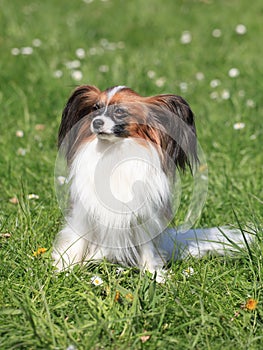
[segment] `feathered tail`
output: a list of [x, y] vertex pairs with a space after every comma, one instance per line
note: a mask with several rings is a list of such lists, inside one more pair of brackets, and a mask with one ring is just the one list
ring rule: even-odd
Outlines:
[[238, 251], [243, 248], [248, 248], [254, 237], [253, 234], [236, 229], [231, 229], [226, 227], [215, 228], [201, 229], [192, 229], [185, 232], [180, 232], [180, 230], [172, 229], [167, 229], [162, 238], [161, 245], [161, 249], [168, 254], [168, 259], [170, 260], [183, 259], [190, 256], [197, 257], [199, 258], [211, 252], [220, 255], [230, 254]]

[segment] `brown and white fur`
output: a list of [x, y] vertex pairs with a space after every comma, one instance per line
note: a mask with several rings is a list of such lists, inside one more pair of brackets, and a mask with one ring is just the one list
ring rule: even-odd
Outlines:
[[171, 94], [143, 97], [125, 86], [116, 86], [101, 92], [97, 87], [85, 85], [75, 89], [68, 101], [63, 112], [59, 133], [58, 144], [66, 158], [69, 170], [70, 194], [70, 203], [65, 225], [56, 237], [52, 255], [55, 265], [60, 271], [78, 264], [105, 258], [112, 262], [135, 267], [157, 273], [157, 278], [162, 279], [162, 267], [172, 258], [181, 258], [188, 255], [201, 256], [214, 249], [217, 253], [222, 253], [229, 248], [229, 240], [242, 244], [242, 234], [228, 230], [223, 235], [221, 229], [190, 230], [184, 233], [167, 227], [173, 218], [172, 201], [172, 189], [176, 176], [176, 169], [194, 168], [198, 162], [196, 132], [193, 114], [187, 102], [179, 96]]

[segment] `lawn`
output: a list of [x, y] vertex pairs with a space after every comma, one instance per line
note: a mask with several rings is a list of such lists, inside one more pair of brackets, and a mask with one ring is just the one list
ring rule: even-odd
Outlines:
[[[263, 5], [261, 0], [254, 0], [252, 4], [245, 0], [131, 0], [63, 0], [0, 0], [0, 82], [0, 126], [0, 346], [0, 350], [21, 349], [83, 350], [90, 349], [262, 349], [263, 339], [263, 286], [262, 237], [263, 169], [262, 165], [263, 123], [262, 99], [263, 47], [261, 42]], [[147, 274], [143, 275], [135, 269], [122, 269], [105, 261], [100, 264], [74, 269], [72, 273], [55, 274], [51, 264], [50, 251], [53, 240], [63, 221], [54, 186], [54, 171], [57, 153], [56, 139], [62, 110], [71, 91], [79, 84], [93, 84], [102, 89], [116, 85], [127, 85], [143, 95], [170, 93], [181, 95], [189, 102], [195, 114], [199, 141], [208, 163], [209, 179], [207, 199], [201, 215], [196, 222], [195, 227], [207, 227], [232, 224], [243, 229], [248, 225], [252, 233], [257, 233], [255, 241], [249, 250], [240, 251], [233, 257], [207, 257], [201, 260], [193, 259], [171, 263], [169, 279], [163, 284], [158, 284]], [[190, 174], [181, 175], [183, 192], [175, 223], [180, 225], [188, 206], [192, 180]], [[97, 284], [90, 279], [97, 275]]]

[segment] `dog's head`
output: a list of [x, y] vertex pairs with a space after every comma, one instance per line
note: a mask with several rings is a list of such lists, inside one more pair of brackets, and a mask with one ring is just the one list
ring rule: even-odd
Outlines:
[[102, 142], [115, 142], [123, 138], [133, 138], [142, 143], [149, 142], [157, 147], [159, 153], [165, 170], [167, 171], [171, 170], [171, 163], [184, 170], [186, 165], [191, 166], [197, 159], [196, 133], [193, 113], [187, 103], [182, 97], [171, 94], [166, 94], [148, 97], [143, 97], [129, 88], [122, 86], [117, 86], [101, 91], [96, 87], [85, 85], [77, 88], [70, 97], [64, 109], [59, 132], [58, 142], [59, 148], [62, 144], [65, 147], [67, 159], [69, 163], [73, 160], [75, 154], [80, 146], [97, 138]]

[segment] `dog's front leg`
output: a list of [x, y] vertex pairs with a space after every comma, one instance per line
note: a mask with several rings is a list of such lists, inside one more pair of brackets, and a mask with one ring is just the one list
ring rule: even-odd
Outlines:
[[80, 236], [73, 228], [69, 226], [65, 226], [57, 235], [53, 247], [52, 255], [53, 263], [57, 270], [62, 271], [71, 268], [73, 268], [75, 264], [81, 264], [86, 260], [87, 250], [88, 243], [84, 236]]
[[165, 281], [165, 277], [166, 271], [163, 267], [167, 261], [166, 262], [165, 254], [164, 254], [156, 248], [154, 242], [151, 242], [141, 246], [141, 260], [140, 265], [143, 269], [144, 271], [148, 271], [154, 275], [156, 274], [156, 281], [159, 283], [164, 283]]

